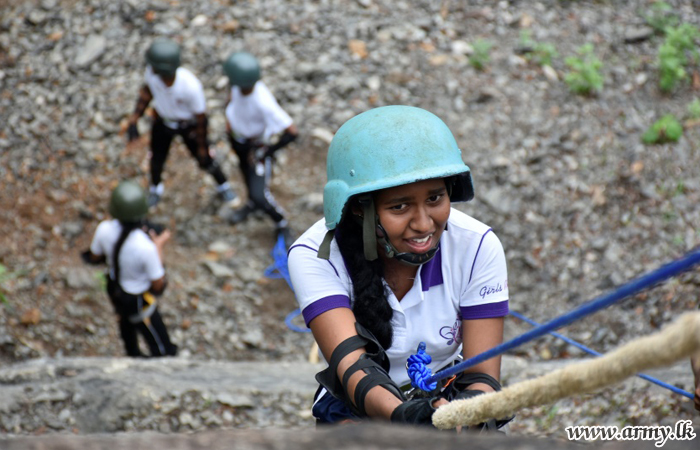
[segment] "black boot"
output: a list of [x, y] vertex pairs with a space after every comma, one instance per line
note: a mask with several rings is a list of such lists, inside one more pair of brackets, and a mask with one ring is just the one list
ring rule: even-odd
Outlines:
[[229, 217], [228, 220], [231, 225], [235, 225], [244, 221], [245, 221], [248, 216], [253, 210], [247, 205], [233, 211]]

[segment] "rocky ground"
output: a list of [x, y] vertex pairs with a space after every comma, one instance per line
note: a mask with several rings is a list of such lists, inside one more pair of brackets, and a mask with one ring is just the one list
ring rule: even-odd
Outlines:
[[[300, 128], [301, 137], [279, 157], [272, 191], [289, 213], [296, 235], [321, 217], [325, 152], [332, 133], [347, 119], [369, 108], [390, 104], [409, 104], [429, 109], [444, 119], [454, 133], [475, 178], [476, 200], [458, 208], [493, 226], [507, 252], [512, 308], [540, 322], [553, 318], [698, 246], [700, 238], [698, 123], [690, 119], [686, 107], [699, 94], [700, 72], [692, 65], [688, 80], [668, 95], [658, 89], [657, 50], [663, 38], [644, 26], [653, 6], [650, 1], [595, 1], [489, 2], [360, 0], [343, 2], [272, 1], [154, 1], [50, 0], [21, 2], [0, 0], [0, 265], [0, 365], [10, 365], [38, 358], [121, 356], [122, 350], [112, 310], [101, 287], [100, 270], [83, 266], [77, 254], [88, 246], [97, 223], [105, 217], [109, 191], [124, 177], [147, 183], [148, 117], [141, 121], [142, 140], [125, 145], [125, 117], [133, 110], [144, 67], [143, 53], [155, 36], [167, 35], [183, 43], [183, 63], [199, 76], [207, 92], [213, 148], [240, 194], [244, 192], [235, 157], [225, 143], [223, 109], [228, 89], [219, 62], [234, 50], [247, 49], [260, 57], [266, 81]], [[312, 344], [310, 335], [289, 331], [283, 320], [296, 306], [286, 282], [265, 277], [274, 240], [271, 221], [263, 217], [231, 228], [214, 196], [213, 181], [200, 171], [181, 144], [176, 144], [165, 169], [166, 196], [151, 217], [175, 231], [166, 255], [171, 284], [160, 308], [184, 359], [195, 361], [279, 361], [303, 364]], [[696, 269], [566, 328], [564, 333], [601, 352], [660, 328], [683, 312], [697, 308], [700, 276]], [[545, 420], [573, 423], [580, 413], [626, 418], [628, 424], [693, 417], [687, 400], [640, 387], [631, 398], [592, 397], [564, 411], [555, 406], [523, 414], [515, 433], [549, 435]], [[603, 63], [604, 87], [591, 97], [572, 94], [563, 79], [568, 69], [563, 59], [588, 42]], [[531, 363], [582, 356], [581, 352], [551, 337], [511, 352]], [[642, 132], [667, 112], [684, 121], [684, 136], [676, 143], [648, 146], [641, 143]], [[559, 55], [547, 69], [522, 55], [522, 31], [529, 31], [533, 42], [554, 44]], [[698, 10], [691, 0], [667, 2], [680, 22], [700, 25]], [[484, 71], [476, 70], [468, 61], [480, 39], [492, 44]], [[508, 319], [508, 337], [529, 329], [524, 323]], [[31, 433], [53, 429], [33, 423], [12, 432]], [[691, 377], [678, 382], [689, 391]]]

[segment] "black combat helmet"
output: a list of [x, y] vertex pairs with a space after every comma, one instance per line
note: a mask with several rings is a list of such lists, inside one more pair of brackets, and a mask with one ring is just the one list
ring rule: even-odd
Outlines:
[[171, 40], [166, 38], [158, 38], [151, 44], [146, 53], [146, 61], [152, 68], [155, 73], [161, 76], [167, 77], [171, 77], [175, 75], [177, 69], [180, 65], [180, 46]]
[[249, 88], [254, 86], [257, 81], [261, 78], [260, 72], [260, 66], [258, 61], [252, 54], [245, 52], [235, 52], [226, 59], [223, 64], [223, 68], [232, 86], [238, 86], [241, 88]]
[[144, 190], [136, 183], [132, 181], [123, 181], [112, 191], [109, 207], [109, 211], [110, 215], [121, 222], [138, 222], [142, 220], [146, 217], [148, 210], [148, 206]]

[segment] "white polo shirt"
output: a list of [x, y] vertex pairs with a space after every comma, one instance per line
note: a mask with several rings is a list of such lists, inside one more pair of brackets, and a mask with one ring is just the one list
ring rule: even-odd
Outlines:
[[206, 101], [202, 84], [188, 69], [181, 67], [177, 69], [173, 86], [167, 86], [159, 76], [153, 72], [152, 67], [148, 65], [145, 72], [145, 80], [153, 96], [153, 105], [158, 114], [163, 120], [166, 126], [173, 129], [177, 128], [177, 121], [192, 121], [197, 114], [206, 113]]
[[[166, 274], [160, 259], [156, 245], [142, 229], [135, 229], [129, 235], [125, 241], [119, 253], [120, 283], [123, 290], [129, 294], [138, 295], [148, 291], [153, 281], [160, 279]], [[99, 256], [104, 255], [110, 268], [110, 277], [114, 280], [114, 269], [112, 265], [114, 247], [121, 233], [122, 225], [117, 219], [103, 221], [98, 225], [89, 250], [95, 255]]]
[[[508, 290], [506, 260], [500, 241], [488, 226], [457, 210], [451, 209], [446, 229], [441, 238], [438, 251], [433, 259], [419, 267], [413, 286], [400, 302], [391, 292], [388, 300], [394, 312], [392, 320], [393, 342], [387, 353], [391, 364], [389, 375], [400, 386], [410, 382], [405, 366], [408, 357], [416, 352], [420, 341], [426, 342], [426, 351], [432, 358], [431, 368], [434, 373], [460, 355], [462, 347], [461, 320], [502, 317], [508, 313]], [[351, 308], [353, 294], [350, 278], [335, 239], [331, 243], [330, 260], [317, 258], [317, 252], [327, 230], [322, 219], [304, 233], [289, 249], [288, 266], [296, 297], [307, 325], [317, 316], [326, 311], [342, 307]]]
[[248, 139], [258, 139], [263, 142], [267, 142], [270, 137], [287, 129], [294, 122], [291, 118], [280, 106], [264, 82], [260, 80], [255, 84], [252, 92], [248, 95], [244, 96], [238, 86], [233, 86], [231, 90], [231, 99], [225, 111], [226, 117], [236, 140], [242, 142]]

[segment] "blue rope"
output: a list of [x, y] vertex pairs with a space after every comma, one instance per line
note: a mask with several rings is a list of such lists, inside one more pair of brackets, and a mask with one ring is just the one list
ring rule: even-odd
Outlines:
[[264, 274], [266, 277], [275, 279], [284, 278], [291, 289], [292, 287], [288, 269], [287, 252], [284, 237], [280, 234], [275, 245], [272, 250], [271, 253], [274, 262], [264, 270]]
[[413, 387], [429, 392], [437, 388], [437, 382], [427, 383], [424, 381], [431, 376], [431, 369], [426, 366], [432, 361], [431, 356], [426, 353], [426, 345], [424, 342], [420, 342], [416, 354], [412, 355], [408, 358], [406, 367]]
[[614, 291], [585, 304], [578, 308], [533, 329], [511, 340], [478, 355], [437, 373], [428, 378], [425, 382], [430, 383], [447, 378], [462, 372], [466, 369], [503, 353], [564, 326], [568, 325], [577, 320], [600, 310], [622, 299], [639, 292], [647, 288], [690, 269], [694, 265], [700, 263], [700, 250], [696, 250], [679, 259], [665, 265], [620, 287]]
[[[274, 261], [272, 264], [265, 269], [264, 274], [267, 278], [275, 279], [284, 278], [289, 287], [293, 290], [290, 277], [289, 275], [286, 244], [283, 236], [280, 235], [271, 253]], [[292, 323], [292, 320], [297, 316], [301, 314], [301, 311], [297, 308], [285, 317], [285, 323], [290, 330], [298, 332], [311, 332], [311, 330], [305, 327], [303, 328]]]
[[310, 328], [302, 328], [292, 323], [293, 319], [301, 314], [299, 307], [285, 317], [285, 323], [292, 331], [301, 332], [311, 332]]
[[[670, 390], [675, 393], [679, 394], [691, 399], [694, 399], [694, 394], [681, 389], [650, 376], [641, 373], [636, 376]], [[602, 354], [576, 341], [556, 332], [550, 332], [549, 334], [562, 340], [584, 351], [585, 352], [595, 356], [602, 356]], [[540, 324], [528, 318], [521, 314], [511, 310], [509, 314], [534, 326], [540, 326]]]

